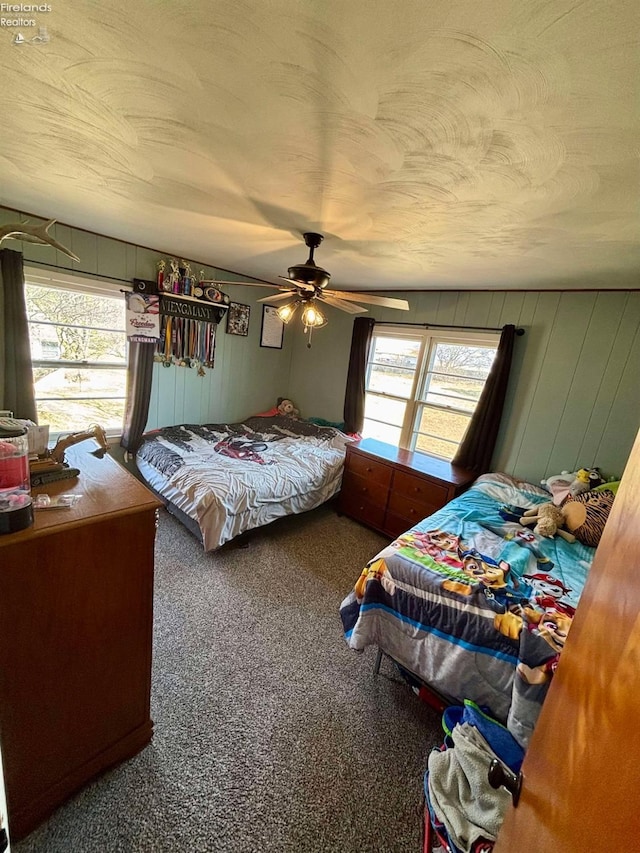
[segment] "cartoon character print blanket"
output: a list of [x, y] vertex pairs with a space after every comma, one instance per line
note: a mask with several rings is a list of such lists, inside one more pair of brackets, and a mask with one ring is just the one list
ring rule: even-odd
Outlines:
[[570, 544], [561, 539], [544, 539], [514, 521], [512, 507], [528, 508], [548, 500], [548, 494], [534, 485], [519, 483], [503, 474], [489, 474], [479, 477], [470, 490], [398, 538], [367, 564], [353, 589], [340, 606], [348, 646], [358, 651], [373, 643], [437, 691], [458, 703], [468, 698], [489, 709], [495, 717], [505, 722], [516, 739], [526, 747], [563, 647], [595, 550], [579, 543]]
[[250, 418], [243, 422], [228, 424], [185, 424], [162, 428], [146, 435], [136, 457], [138, 468], [152, 487], [197, 524], [206, 550], [212, 550], [245, 531], [268, 523], [278, 517], [311, 509], [332, 497], [340, 488], [346, 444], [352, 439], [335, 429], [317, 426], [306, 421], [279, 416]]

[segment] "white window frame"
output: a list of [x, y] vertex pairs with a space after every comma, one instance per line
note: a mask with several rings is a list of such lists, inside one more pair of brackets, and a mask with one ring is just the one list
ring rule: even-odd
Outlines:
[[[132, 291], [132, 287], [125, 283], [119, 284], [117, 290], [114, 283], [101, 278], [93, 279], [64, 273], [44, 268], [31, 267], [25, 264], [24, 271], [25, 286], [30, 284], [54, 289], [74, 291], [99, 296], [107, 296], [113, 298], [124, 297], [120, 291]], [[79, 363], [83, 368], [124, 370], [126, 392], [126, 374], [128, 359], [128, 346], [126, 347], [127, 359], [124, 365], [120, 363], [102, 362], [84, 362]], [[78, 362], [41, 359], [34, 359], [32, 363], [34, 367], [64, 366], [78, 366]], [[50, 439], [56, 440], [59, 436], [87, 429], [89, 424], [75, 424], [70, 430], [50, 431]], [[122, 427], [106, 429], [106, 434], [111, 443], [117, 442], [122, 433]], [[95, 399], [107, 399], [100, 397], [95, 397]], [[126, 334], [124, 327], [121, 331]]]
[[[474, 412], [454, 405], [437, 404], [426, 401], [426, 384], [430, 375], [436, 344], [464, 344], [470, 346], [489, 346], [497, 348], [501, 332], [426, 328], [412, 328], [388, 325], [375, 328], [367, 358], [365, 381], [365, 395], [369, 395], [398, 401], [406, 404], [404, 419], [400, 429], [399, 447], [410, 450], [415, 450], [419, 434], [430, 435], [417, 431], [422, 419], [422, 414], [425, 409], [441, 410], [463, 415], [470, 418]], [[376, 337], [394, 338], [419, 341], [419, 349], [410, 397], [404, 397], [386, 392], [368, 390], [373, 363], [372, 355], [375, 350]], [[443, 458], [453, 458], [460, 441], [452, 441], [444, 436], [432, 436], [442, 441], [450, 441], [452, 448], [451, 456], [447, 457], [423, 450], [418, 452]], [[387, 422], [377, 421], [390, 426]]]

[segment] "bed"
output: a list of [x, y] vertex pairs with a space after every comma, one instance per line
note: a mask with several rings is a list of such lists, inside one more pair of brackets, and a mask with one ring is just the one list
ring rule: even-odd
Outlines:
[[243, 422], [227, 424], [182, 424], [163, 428], [146, 434], [136, 456], [137, 468], [151, 487], [202, 542], [206, 551], [214, 550], [245, 531], [267, 524], [280, 517], [313, 509], [331, 498], [340, 488], [346, 445], [352, 439], [335, 428], [318, 426], [310, 422], [282, 416], [250, 418]]
[[469, 490], [397, 538], [370, 561], [340, 608], [347, 645], [356, 651], [375, 644], [407, 671], [453, 704], [469, 698], [486, 708], [507, 727], [522, 746], [527, 744], [557, 663], [596, 549], [577, 542], [570, 544], [561, 538], [545, 539], [518, 523], [522, 510], [551, 500], [548, 492], [502, 474], [487, 474], [478, 478]]

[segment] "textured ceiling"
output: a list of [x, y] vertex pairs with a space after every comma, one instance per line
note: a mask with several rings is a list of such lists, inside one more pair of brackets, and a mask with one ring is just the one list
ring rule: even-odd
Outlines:
[[333, 273], [332, 287], [348, 289], [639, 287], [640, 254], [638, 148], [640, 7], [636, 0], [493, 0], [334, 0], [196, 0], [177, 2], [119, 0], [53, 3], [51, 12], [29, 15], [48, 28], [49, 44], [11, 44], [16, 29], [0, 28], [1, 104], [0, 203], [270, 281], [307, 256], [300, 234], [315, 229], [327, 237], [315, 260]]

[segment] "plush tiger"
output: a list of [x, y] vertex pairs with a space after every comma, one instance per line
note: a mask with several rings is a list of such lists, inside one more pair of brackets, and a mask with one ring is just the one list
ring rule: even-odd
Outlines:
[[562, 507], [565, 517], [565, 526], [581, 543], [596, 548], [599, 542], [615, 497], [612, 491], [606, 489], [601, 491], [588, 491], [573, 497], [569, 497], [563, 502]]

